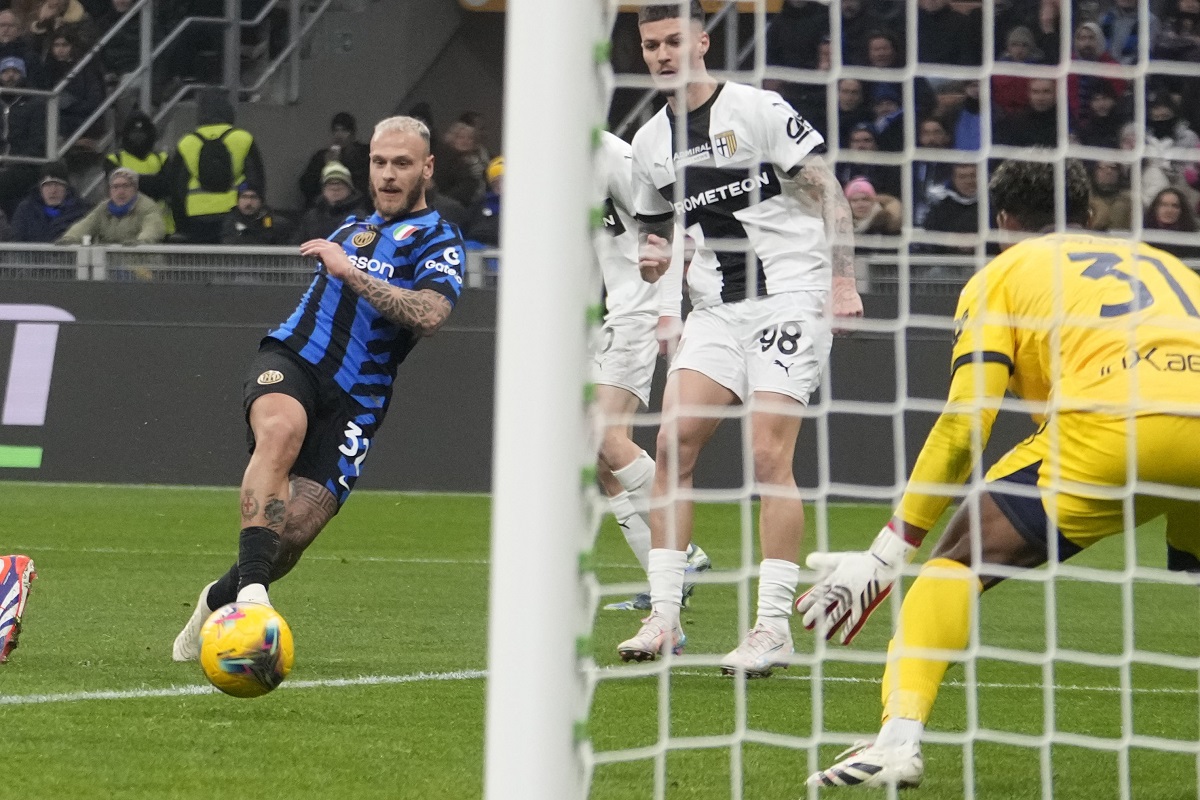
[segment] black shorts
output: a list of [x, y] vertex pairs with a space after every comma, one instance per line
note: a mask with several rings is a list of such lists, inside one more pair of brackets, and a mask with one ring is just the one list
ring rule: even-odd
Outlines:
[[250, 453], [254, 453], [255, 439], [249, 424], [250, 407], [257, 399], [268, 394], [280, 393], [294, 398], [304, 407], [307, 417], [307, 431], [299, 455], [291, 470], [293, 476], [309, 479], [327, 488], [337, 498], [338, 508], [347, 499], [360, 474], [363, 463], [383, 416], [381, 410], [365, 409], [330, 378], [321, 375], [316, 368], [278, 340], [268, 337], [261, 342], [259, 351], [250, 368], [244, 386], [244, 411], [247, 422], [247, 440]]

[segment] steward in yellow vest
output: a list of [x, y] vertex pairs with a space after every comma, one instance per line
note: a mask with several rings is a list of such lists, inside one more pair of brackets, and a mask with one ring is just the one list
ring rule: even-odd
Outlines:
[[261, 156], [250, 133], [234, 125], [234, 109], [222, 90], [207, 90], [200, 96], [198, 112], [198, 128], [181, 138], [172, 157], [171, 176], [171, 204], [177, 228], [190, 243], [215, 243], [219, 241], [222, 217], [237, 205], [237, 187], [244, 183], [262, 193], [265, 189], [265, 175]]
[[159, 203], [162, 214], [167, 235], [175, 232], [172, 212], [166, 200], [170, 186], [165, 168], [168, 162], [167, 151], [154, 150], [157, 140], [157, 130], [151, 118], [136, 108], [128, 118], [120, 134], [120, 148], [117, 152], [107, 155], [103, 166], [106, 176], [110, 176], [114, 169], [125, 168], [137, 173], [139, 180], [139, 191]]

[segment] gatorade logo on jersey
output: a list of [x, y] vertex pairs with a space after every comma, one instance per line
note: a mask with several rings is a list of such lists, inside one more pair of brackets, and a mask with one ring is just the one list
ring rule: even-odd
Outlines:
[[281, 382], [284, 378], [283, 373], [277, 370], [268, 370], [261, 374], [257, 379], [257, 383], [260, 385], [271, 385]]

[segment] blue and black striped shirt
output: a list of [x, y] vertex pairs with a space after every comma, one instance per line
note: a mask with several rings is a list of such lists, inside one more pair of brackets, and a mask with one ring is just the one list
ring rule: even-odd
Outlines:
[[[267, 335], [280, 341], [332, 379], [366, 409], [385, 409], [390, 398], [396, 371], [420, 337], [411, 330], [388, 321], [375, 307], [328, 273], [320, 262], [311, 285], [288, 320]], [[424, 209], [386, 222], [377, 212], [363, 221], [351, 217], [328, 238], [342, 245], [354, 266], [396, 287], [412, 290], [432, 290], [444, 295], [453, 307], [462, 291], [465, 254], [459, 231], [432, 209]]]

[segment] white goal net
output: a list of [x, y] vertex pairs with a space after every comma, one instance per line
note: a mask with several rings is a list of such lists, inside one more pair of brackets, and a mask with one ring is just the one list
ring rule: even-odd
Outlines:
[[[592, 152], [603, 124], [626, 141], [663, 105], [642, 60], [635, 2], [510, 0], [505, 130], [506, 190], [501, 290], [488, 722], [487, 797], [537, 799], [790, 798], [822, 796], [804, 780], [879, 729], [881, 676], [904, 594], [941, 530], [933, 530], [905, 579], [849, 648], [825, 642], [791, 620], [796, 652], [788, 668], [760, 681], [722, 675], [718, 664], [754, 623], [760, 552], [748, 407], [710, 410], [724, 422], [698, 459], [694, 540], [712, 557], [681, 617], [689, 641], [683, 654], [637, 664], [622, 663], [615, 649], [646, 613], [602, 608], [646, 591], [646, 574], [626, 546], [592, 470], [596, 443], [585, 418], [590, 351], [603, 313], [588, 231], [598, 215]], [[1013, 239], [997, 229], [988, 201], [988, 177], [1004, 159], [1055, 164], [1055, 230], [1065, 230], [1065, 159], [1083, 159], [1093, 185], [1093, 222], [1101, 232], [1154, 244], [1200, 268], [1200, 238], [1195, 221], [1200, 182], [1200, 4], [1192, 0], [985, 0], [833, 0], [704, 2], [711, 45], [705, 62], [713, 77], [775, 90], [824, 136], [830, 162], [855, 212], [857, 278], [866, 313], [836, 342], [819, 392], [804, 411], [794, 468], [808, 517], [802, 551], [864, 550], [891, 515], [930, 427], [946, 402], [956, 301], [967, 280]], [[1135, 528], [1134, 478], [1116, 493], [1125, 503], [1126, 529], [1065, 562], [1019, 572], [972, 604], [970, 646], [953, 656], [924, 739], [924, 797], [1200, 797], [1200, 602], [1186, 555], [1167, 547], [1162, 520]], [[1000, 455], [1034, 431], [1038, 404], [1005, 398], [988, 448], [965, 486], [927, 487], [962, 502]], [[652, 456], [661, 417], [662, 366], [650, 407], [634, 417], [635, 438]], [[1166, 493], [1189, 503], [1200, 496], [1180, 488]]]

